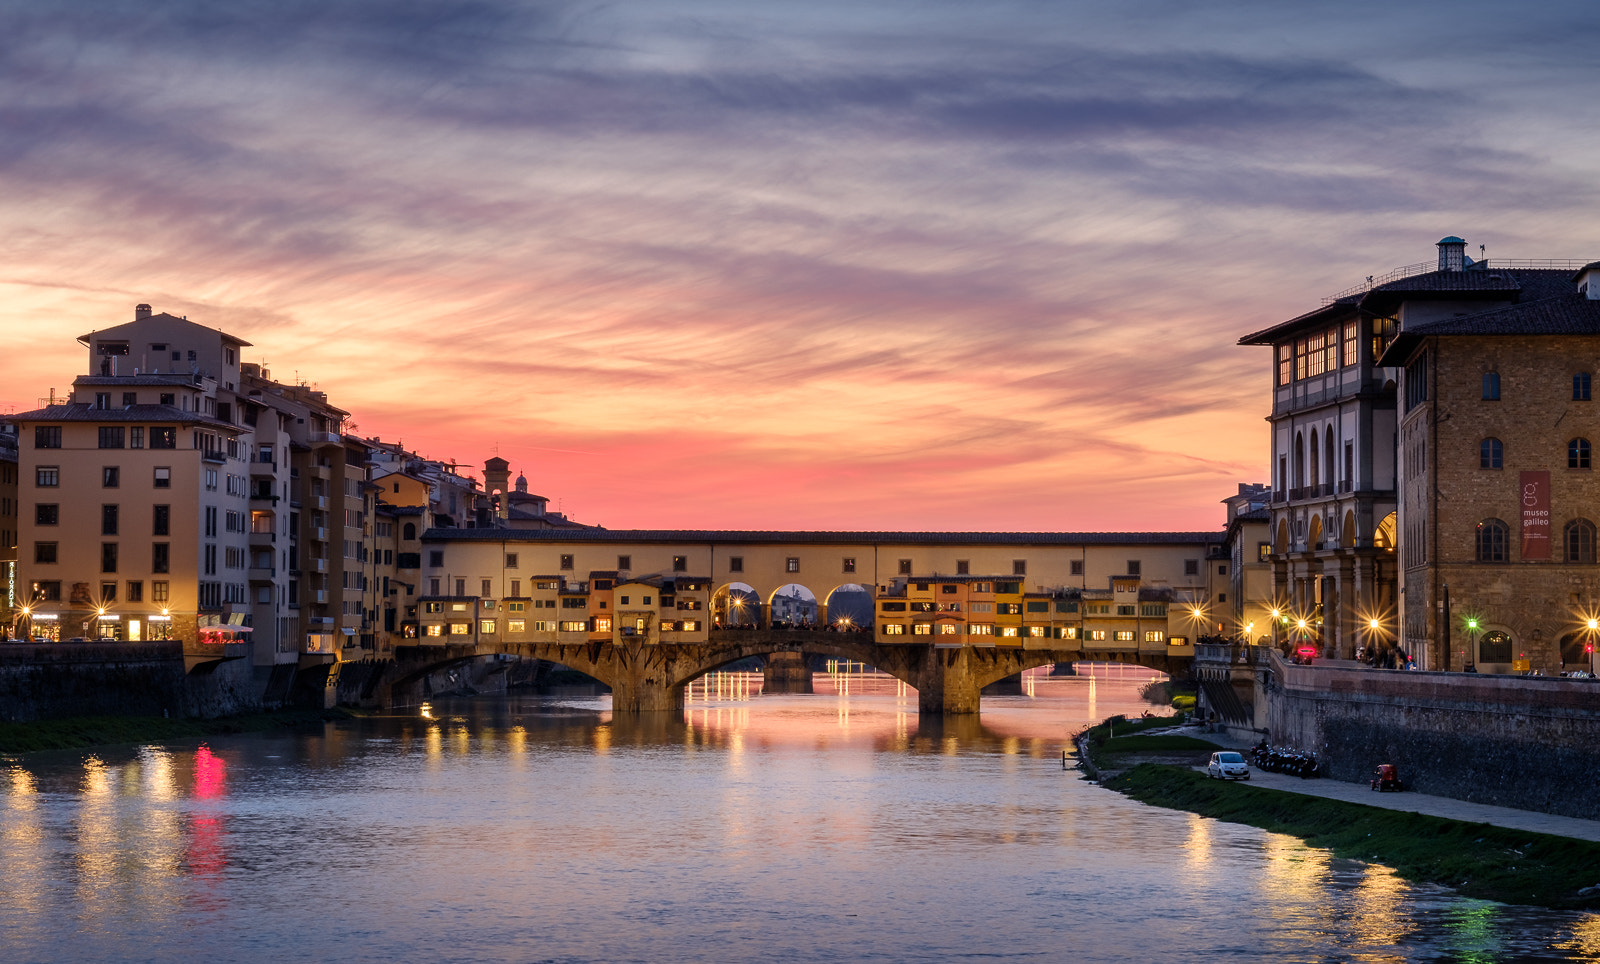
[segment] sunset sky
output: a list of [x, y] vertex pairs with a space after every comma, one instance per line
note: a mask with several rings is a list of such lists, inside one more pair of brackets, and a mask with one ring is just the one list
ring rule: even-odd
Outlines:
[[518, 3], [489, 0], [0, 2], [0, 410], [25, 411], [87, 369], [76, 335], [131, 320], [137, 302], [241, 335], [278, 379], [315, 382], [364, 434], [401, 440], [429, 457], [479, 464], [497, 450], [574, 519], [614, 527], [1096, 530], [1217, 528], [1235, 483], [1266, 480], [1269, 358], [1236, 338], [1319, 305], [1321, 297], [1399, 265], [1432, 259], [1438, 238], [1457, 233], [1492, 257], [1600, 259], [1600, 5], [1585, 3], [984, 2], [702, 2]]

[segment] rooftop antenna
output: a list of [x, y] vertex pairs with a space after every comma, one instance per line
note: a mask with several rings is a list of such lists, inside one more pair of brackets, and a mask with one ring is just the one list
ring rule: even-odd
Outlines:
[[1480, 252], [1480, 261], [1486, 260], [1486, 244], [1479, 244]]

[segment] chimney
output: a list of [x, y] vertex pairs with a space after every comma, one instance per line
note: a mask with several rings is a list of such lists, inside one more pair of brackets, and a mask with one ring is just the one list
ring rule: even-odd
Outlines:
[[150, 304], [137, 304], [135, 311], [135, 320], [144, 320], [150, 318], [152, 313]]
[[1466, 265], [1465, 250], [1467, 242], [1463, 239], [1455, 236], [1448, 236], [1437, 242], [1438, 254], [1438, 266], [1437, 270], [1457, 272], [1465, 270]]

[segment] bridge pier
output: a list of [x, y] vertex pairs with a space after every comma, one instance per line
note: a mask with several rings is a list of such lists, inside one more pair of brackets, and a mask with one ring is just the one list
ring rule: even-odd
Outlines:
[[919, 716], [947, 716], [976, 715], [979, 711], [981, 684], [978, 672], [976, 651], [967, 647], [940, 649], [931, 646], [926, 649], [912, 685], [918, 690]]
[[812, 672], [804, 655], [797, 652], [775, 652], [767, 656], [763, 672], [763, 694], [810, 694], [814, 692]]

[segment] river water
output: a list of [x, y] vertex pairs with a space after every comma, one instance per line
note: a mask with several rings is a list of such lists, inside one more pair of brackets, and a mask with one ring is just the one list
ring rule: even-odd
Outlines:
[[237, 736], [159, 747], [35, 754], [0, 763], [0, 961], [953, 961], [1600, 960], [1600, 918], [1462, 899], [1443, 889], [1408, 885], [1381, 867], [1333, 859], [1288, 837], [1136, 804], [1063, 771], [1060, 754], [1071, 731], [1112, 713], [1140, 711], [1135, 684], [1100, 683], [1092, 700], [1085, 685], [1040, 686], [1033, 697], [986, 697], [981, 721], [919, 724], [914, 696], [858, 684], [849, 692], [751, 698], [737, 685], [699, 695], [673, 720], [612, 719], [608, 698], [531, 696], [437, 702], [425, 711], [329, 724], [319, 731]]

